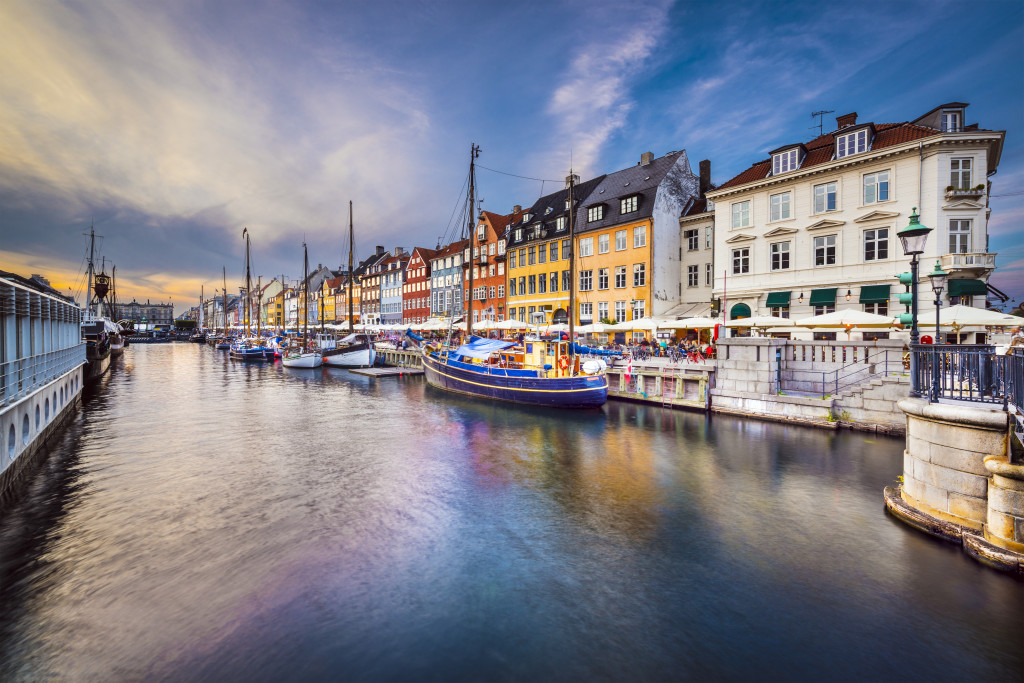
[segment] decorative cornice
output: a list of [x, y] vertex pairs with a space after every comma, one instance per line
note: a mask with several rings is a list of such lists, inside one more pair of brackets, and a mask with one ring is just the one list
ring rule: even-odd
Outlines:
[[767, 232], [762, 236], [767, 237], [774, 237], [794, 234], [800, 231], [794, 228], [778, 227]]
[[879, 220], [886, 220], [893, 219], [899, 216], [900, 212], [895, 212], [876, 210], [854, 219], [854, 223], [861, 223]]
[[836, 228], [840, 227], [846, 223], [846, 221], [838, 221], [830, 219], [823, 219], [804, 228], [808, 231], [814, 231], [824, 229]]
[[963, 199], [945, 204], [942, 208], [947, 211], [952, 210], [954, 211], [959, 210], [975, 210], [988, 208], [985, 205], [975, 201]]
[[756, 239], [755, 236], [747, 234], [738, 234], [724, 241], [727, 244], [731, 244], [743, 242], [752, 241]]

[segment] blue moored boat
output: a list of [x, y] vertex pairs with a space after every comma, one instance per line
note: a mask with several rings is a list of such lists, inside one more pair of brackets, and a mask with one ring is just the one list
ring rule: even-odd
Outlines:
[[431, 343], [421, 347], [424, 371], [428, 383], [442, 389], [470, 395], [525, 404], [564, 408], [598, 408], [607, 401], [608, 383], [604, 363], [595, 359], [580, 363], [580, 357], [571, 355], [567, 341], [527, 341], [520, 347], [514, 342], [471, 337], [468, 343], [452, 351]]

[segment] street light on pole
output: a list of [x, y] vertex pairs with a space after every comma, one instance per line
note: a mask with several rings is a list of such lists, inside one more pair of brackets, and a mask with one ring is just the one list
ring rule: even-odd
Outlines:
[[920, 344], [920, 334], [918, 326], [918, 273], [919, 263], [918, 258], [924, 251], [931, 228], [920, 224], [916, 207], [914, 207], [908, 226], [897, 232], [905, 254], [911, 257], [912, 319], [912, 325], [910, 337], [911, 383], [911, 396], [920, 396], [917, 372], [917, 355], [914, 347]]
[[[934, 270], [928, 274], [935, 297], [936, 315], [935, 344], [938, 345], [940, 337], [940, 311], [942, 303], [941, 299], [941, 295], [945, 287], [948, 273], [942, 270], [939, 261], [936, 261]], [[939, 362], [933, 363], [933, 391], [931, 396], [937, 403], [939, 394]], [[937, 354], [938, 349], [933, 352]]]

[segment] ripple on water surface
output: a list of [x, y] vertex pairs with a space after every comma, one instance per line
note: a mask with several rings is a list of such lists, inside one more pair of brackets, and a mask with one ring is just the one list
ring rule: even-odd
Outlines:
[[336, 369], [293, 371], [277, 365], [241, 365], [205, 345], [132, 346], [84, 407], [22, 497], [0, 517], [0, 666], [1, 679], [284, 678], [581, 680], [806, 678], [875, 679], [1009, 679], [1018, 668], [1022, 584], [981, 567], [953, 549], [913, 532], [884, 515], [880, 491], [901, 472], [902, 441], [680, 412], [613, 402], [596, 412], [555, 412], [488, 403], [437, 392], [417, 377], [370, 379]]

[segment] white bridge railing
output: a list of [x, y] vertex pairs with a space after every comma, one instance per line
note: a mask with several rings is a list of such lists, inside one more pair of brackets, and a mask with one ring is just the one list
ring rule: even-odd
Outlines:
[[10, 361], [5, 363], [0, 363], [0, 408], [25, 396], [86, 362], [86, 344], [83, 342], [74, 346]]

